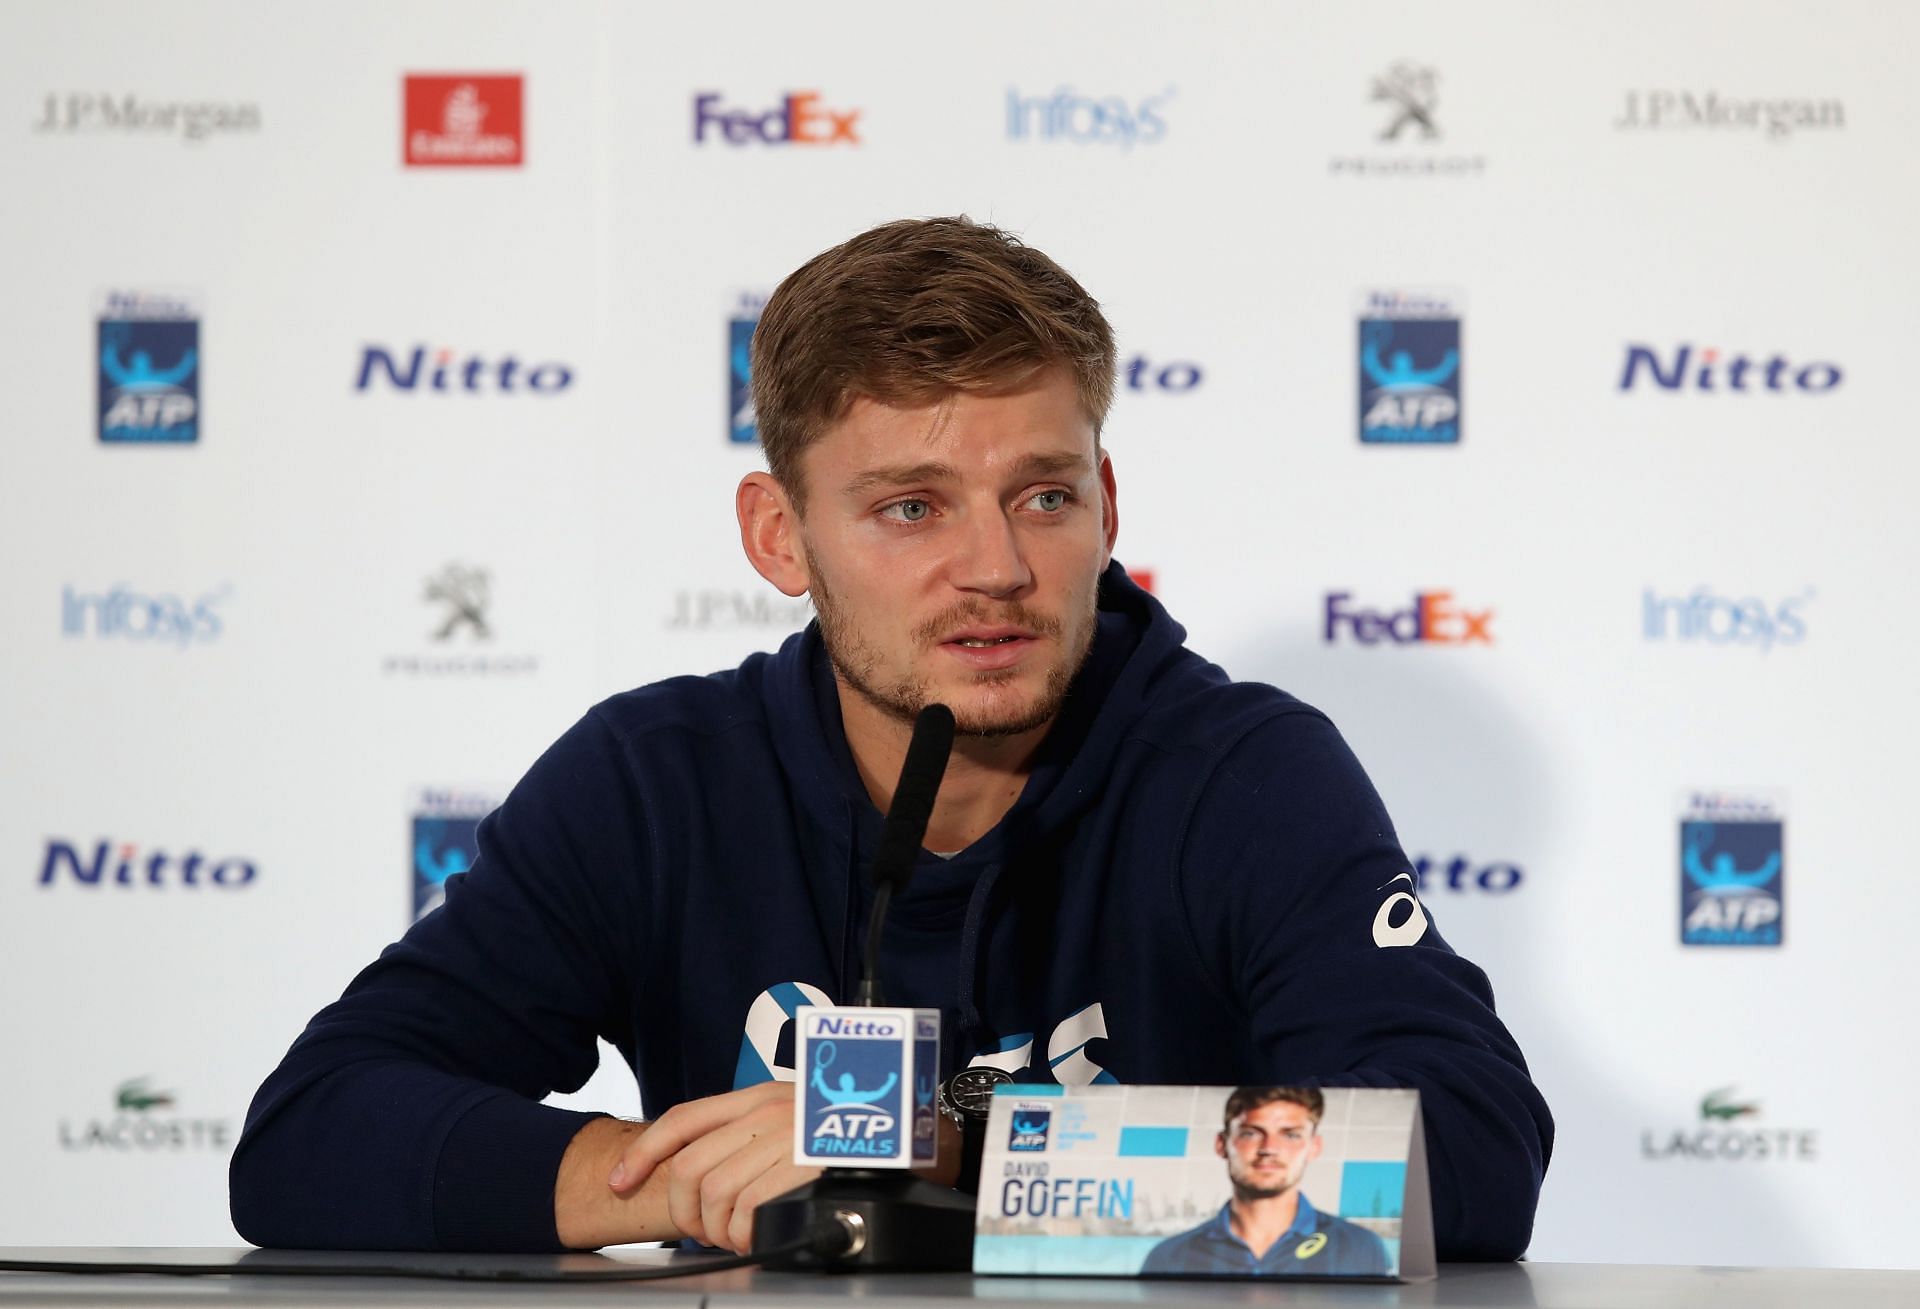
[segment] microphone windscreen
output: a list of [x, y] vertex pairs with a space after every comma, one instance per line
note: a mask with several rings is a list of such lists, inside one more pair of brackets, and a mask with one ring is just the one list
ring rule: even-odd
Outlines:
[[873, 879], [876, 886], [891, 884], [896, 893], [905, 889], [931, 817], [931, 811], [950, 756], [955, 732], [955, 719], [949, 707], [938, 703], [926, 706], [917, 717], [900, 777], [887, 813], [873, 867]]

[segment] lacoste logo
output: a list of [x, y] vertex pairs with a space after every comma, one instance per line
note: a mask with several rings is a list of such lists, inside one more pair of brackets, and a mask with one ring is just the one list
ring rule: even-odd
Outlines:
[[1705, 1120], [1730, 1121], [1734, 1119], [1760, 1113], [1760, 1106], [1756, 1103], [1737, 1104], [1731, 1100], [1735, 1089], [1728, 1087], [1709, 1092], [1703, 1099], [1700, 1106], [1701, 1117]]
[[147, 1086], [148, 1079], [143, 1077], [121, 1083], [116, 1094], [117, 1107], [122, 1110], [143, 1111], [154, 1108], [171, 1108], [176, 1104], [172, 1092], [151, 1091]]

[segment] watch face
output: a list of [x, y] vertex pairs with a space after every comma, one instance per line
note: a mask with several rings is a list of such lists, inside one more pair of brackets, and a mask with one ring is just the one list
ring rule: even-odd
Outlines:
[[963, 1069], [949, 1078], [943, 1089], [950, 1104], [959, 1112], [970, 1117], [987, 1118], [995, 1087], [1013, 1082], [1012, 1074], [995, 1067], [980, 1066]]

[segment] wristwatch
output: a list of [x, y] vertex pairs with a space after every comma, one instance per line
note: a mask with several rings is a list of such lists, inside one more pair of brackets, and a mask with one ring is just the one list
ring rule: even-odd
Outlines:
[[949, 1077], [939, 1087], [937, 1101], [940, 1112], [960, 1128], [962, 1143], [959, 1173], [954, 1186], [963, 1192], [976, 1194], [986, 1136], [986, 1127], [995, 1088], [1014, 1081], [1012, 1075], [1004, 1069], [983, 1065], [965, 1068]]
[[1012, 1074], [1002, 1069], [985, 1065], [968, 1067], [957, 1072], [940, 1084], [937, 1100], [940, 1112], [964, 1130], [970, 1122], [984, 1126], [989, 1114], [995, 1087], [1013, 1082]]

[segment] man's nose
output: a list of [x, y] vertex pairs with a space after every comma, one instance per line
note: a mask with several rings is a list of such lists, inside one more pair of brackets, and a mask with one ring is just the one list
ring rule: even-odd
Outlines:
[[976, 591], [998, 598], [1016, 594], [1031, 583], [1032, 578], [1012, 523], [998, 506], [967, 513], [961, 531], [961, 538], [952, 566], [951, 581], [958, 589]]

